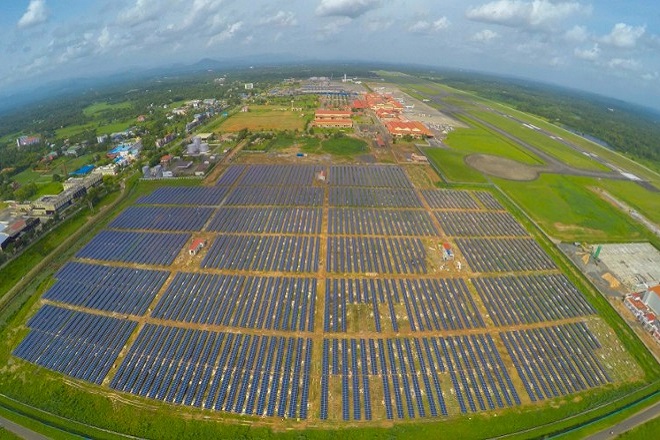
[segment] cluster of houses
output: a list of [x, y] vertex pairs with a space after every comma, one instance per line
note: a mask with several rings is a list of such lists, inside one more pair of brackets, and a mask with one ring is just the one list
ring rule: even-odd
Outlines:
[[648, 288], [646, 291], [629, 294], [624, 299], [625, 306], [631, 311], [646, 330], [649, 331], [656, 341], [660, 344], [660, 321], [657, 316], [660, 316], [660, 285]]
[[167, 118], [171, 120], [176, 116], [183, 116], [193, 112], [195, 112], [191, 121], [187, 123], [185, 129], [187, 133], [189, 133], [205, 121], [224, 109], [227, 105], [226, 102], [217, 100], [212, 98], [201, 100], [191, 100], [186, 102], [184, 106], [172, 109]]

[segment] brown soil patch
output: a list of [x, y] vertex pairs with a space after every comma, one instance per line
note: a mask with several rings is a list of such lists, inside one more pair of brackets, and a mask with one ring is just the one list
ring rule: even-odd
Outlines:
[[473, 154], [465, 157], [465, 162], [473, 168], [483, 173], [493, 176], [516, 181], [530, 181], [536, 179], [543, 168], [528, 165], [509, 159], [498, 156], [482, 154]]

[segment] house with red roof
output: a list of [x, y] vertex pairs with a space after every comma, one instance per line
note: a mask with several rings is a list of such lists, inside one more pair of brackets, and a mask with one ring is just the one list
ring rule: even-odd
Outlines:
[[351, 120], [352, 112], [347, 110], [324, 110], [320, 109], [315, 111], [315, 118], [313, 122], [314, 126], [329, 128], [351, 128], [353, 125], [353, 121]]

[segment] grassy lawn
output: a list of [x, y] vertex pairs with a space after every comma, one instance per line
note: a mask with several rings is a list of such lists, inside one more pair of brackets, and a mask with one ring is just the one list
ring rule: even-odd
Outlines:
[[459, 183], [486, 183], [487, 179], [478, 171], [467, 165], [464, 161], [465, 156], [470, 153], [460, 151], [435, 148], [426, 148], [424, 152], [435, 167], [440, 170], [443, 176], [449, 181]]
[[222, 132], [237, 132], [245, 128], [251, 131], [275, 130], [279, 131], [288, 130], [303, 130], [307, 121], [311, 115], [304, 114], [299, 112], [293, 112], [289, 110], [278, 110], [285, 107], [261, 105], [249, 106], [249, 112], [241, 113], [237, 113], [225, 119], [219, 127]]
[[46, 184], [52, 181], [52, 174], [48, 172], [43, 172], [35, 171], [31, 169], [27, 169], [22, 172], [16, 175], [11, 178], [21, 185], [25, 185], [33, 182], [38, 185], [42, 184]]
[[65, 173], [64, 168], [68, 172], [72, 172], [85, 165], [93, 163], [94, 154], [90, 153], [76, 158], [64, 157], [60, 157], [51, 163], [48, 170], [38, 171], [27, 169], [12, 178], [21, 185], [25, 185], [33, 182], [39, 185], [47, 185], [51, 183], [53, 174], [58, 174], [63, 177]]
[[446, 138], [445, 143], [454, 149], [469, 153], [481, 153], [495, 155], [507, 158], [531, 165], [540, 165], [544, 163], [532, 153], [526, 151], [512, 142], [488, 131], [479, 125], [475, 125], [474, 128], [458, 128], [451, 132]]
[[643, 228], [627, 216], [590, 191], [586, 186], [594, 186], [599, 183], [594, 179], [578, 177], [542, 174], [537, 180], [529, 182], [516, 182], [493, 178], [493, 180], [533, 218], [538, 222], [541, 227], [552, 236], [565, 241], [611, 242], [637, 240], [643, 239], [645, 235]]
[[349, 137], [343, 137], [339, 138], [332, 138], [322, 141], [321, 146], [321, 152], [342, 156], [349, 156], [366, 152], [368, 148], [366, 142], [362, 140]]
[[308, 153], [314, 153], [319, 152], [320, 146], [320, 142], [318, 138], [314, 137], [298, 137], [296, 142], [302, 151]]
[[128, 102], [124, 102], [112, 104], [105, 102], [99, 102], [92, 104], [83, 109], [83, 113], [85, 116], [93, 118], [105, 112], [113, 110], [122, 109], [126, 109], [131, 108], [132, 105]]
[[123, 131], [131, 127], [134, 123], [134, 119], [132, 118], [121, 121], [105, 124], [91, 123], [68, 126], [56, 130], [56, 137], [60, 139], [65, 139], [82, 133], [86, 131], [95, 129], [97, 135], [111, 134], [111, 133]]
[[609, 171], [608, 168], [583, 154], [564, 145], [535, 130], [523, 126], [519, 123], [510, 119], [491, 112], [481, 111], [473, 111], [472, 113], [477, 117], [502, 129], [508, 133], [535, 147], [539, 148], [557, 159], [573, 167], [590, 170]]
[[58, 194], [63, 191], [63, 187], [62, 183], [58, 182], [54, 182], [50, 182], [43, 185], [38, 185], [38, 191], [36, 195], [31, 199], [35, 200], [40, 197], [46, 195], [54, 195]]
[[618, 199], [624, 202], [634, 208], [649, 219], [657, 224], [660, 224], [660, 193], [655, 193], [650, 191], [631, 181], [622, 181], [600, 180], [597, 185], [604, 189]]
[[88, 123], [86, 124], [80, 124], [68, 126], [61, 128], [56, 130], [55, 134], [58, 139], [65, 139], [82, 133], [93, 128], [97, 125], [93, 123]]

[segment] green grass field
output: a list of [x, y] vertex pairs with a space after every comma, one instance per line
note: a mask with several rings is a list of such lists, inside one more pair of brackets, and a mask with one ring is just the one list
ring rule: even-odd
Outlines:
[[428, 148], [423, 150], [429, 159], [447, 180], [457, 183], [486, 183], [487, 179], [482, 174], [465, 163], [465, 158], [469, 153], [460, 151], [436, 148]]
[[307, 113], [293, 112], [289, 110], [278, 110], [282, 107], [275, 106], [259, 105], [249, 106], [249, 111], [244, 113], [240, 112], [236, 113], [225, 119], [218, 127], [221, 132], [237, 132], [243, 129], [247, 129], [253, 132], [257, 131], [270, 130], [280, 131], [285, 130], [303, 130], [307, 121], [311, 117]]
[[458, 128], [448, 134], [445, 143], [454, 149], [469, 153], [479, 153], [495, 155], [507, 158], [531, 165], [540, 165], [544, 163], [532, 153], [526, 151], [514, 143], [502, 138], [497, 135], [490, 132], [480, 126], [476, 125], [472, 128]]
[[341, 156], [349, 156], [366, 152], [367, 150], [367, 145], [365, 141], [349, 137], [343, 137], [339, 138], [331, 138], [321, 142], [321, 151], [323, 152]]
[[43, 185], [38, 185], [38, 191], [36, 195], [31, 199], [35, 200], [40, 197], [46, 195], [54, 195], [58, 194], [63, 191], [63, 187], [62, 183], [58, 182], [54, 182], [50, 182]]
[[601, 199], [586, 187], [598, 184], [594, 179], [579, 177], [542, 174], [537, 180], [529, 182], [516, 182], [494, 178], [493, 181], [524, 209], [548, 234], [564, 241], [611, 242], [637, 240], [645, 238], [644, 230], [628, 216]]
[[83, 133], [86, 131], [95, 129], [97, 135], [111, 134], [111, 133], [124, 131], [129, 128], [134, 124], [135, 120], [133, 118], [108, 124], [96, 123], [90, 123], [68, 126], [56, 130], [56, 137], [59, 139], [66, 139]]
[[131, 103], [127, 102], [118, 103], [112, 104], [105, 102], [98, 102], [88, 106], [83, 109], [83, 113], [85, 116], [93, 118], [98, 116], [105, 112], [113, 110], [122, 109], [127, 109], [132, 107]]
[[576, 168], [601, 171], [609, 171], [609, 168], [584, 155], [537, 131], [523, 126], [519, 123], [494, 113], [485, 111], [471, 111], [475, 116], [502, 129], [508, 133], [533, 146], [547, 153], [566, 164]]

